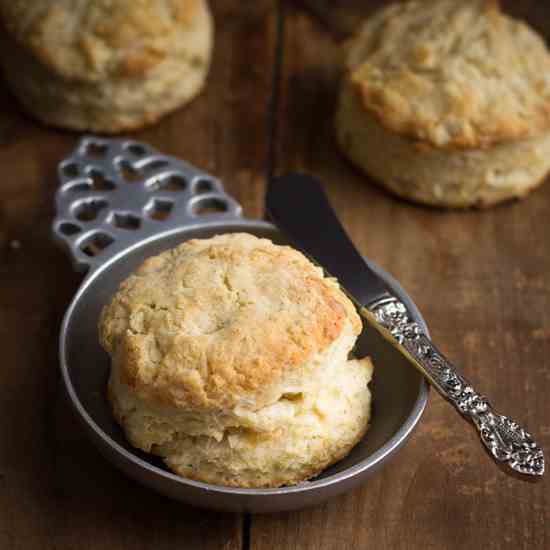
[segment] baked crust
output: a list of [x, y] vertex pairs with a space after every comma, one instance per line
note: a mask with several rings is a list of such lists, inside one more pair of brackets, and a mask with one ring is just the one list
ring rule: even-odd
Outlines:
[[123, 283], [109, 305], [104, 308], [99, 323], [100, 342], [113, 359], [107, 394], [115, 417], [133, 446], [162, 457], [169, 468], [182, 476], [215, 484], [244, 487], [272, 487], [304, 481], [346, 455], [367, 430], [370, 413], [370, 393], [367, 386], [374, 368], [368, 358], [353, 360], [348, 358], [362, 325], [354, 307], [333, 279], [324, 277], [323, 271], [291, 247], [274, 245], [271, 241], [240, 233], [220, 235], [206, 240], [192, 240], [150, 259]]
[[507, 200], [521, 198], [544, 182], [550, 170], [550, 133], [520, 141], [500, 143], [487, 148], [449, 150], [428, 145], [391, 131], [384, 127], [373, 114], [364, 109], [356, 89], [348, 80], [343, 82], [336, 120], [337, 139], [341, 149], [351, 162], [385, 188], [400, 197], [427, 205], [454, 208], [478, 207], [485, 208]]
[[122, 380], [144, 399], [178, 407], [215, 408], [236, 406], [243, 400], [254, 399], [258, 407], [269, 399], [269, 388], [293, 369], [300, 369], [315, 355], [323, 352], [341, 335], [346, 322], [350, 322], [356, 336], [361, 329], [361, 323], [353, 306], [334, 281], [323, 276], [322, 271], [294, 249], [275, 245], [266, 239], [260, 239], [248, 234], [225, 234], [206, 240], [190, 240], [176, 248], [149, 259], [123, 283], [112, 301], [102, 312], [99, 328], [101, 342], [120, 369]]
[[348, 63], [349, 77], [361, 98], [361, 105], [390, 131], [438, 148], [461, 149], [486, 148], [499, 143], [540, 136], [550, 128], [550, 57], [543, 39], [524, 23], [501, 13], [497, 0], [413, 0], [388, 6], [369, 19], [349, 45]]
[[26, 110], [47, 124], [77, 129], [112, 133], [136, 128], [153, 123], [161, 116], [193, 98], [203, 86], [209, 66], [213, 39], [212, 21], [206, 0], [99, 0], [80, 2], [77, 6], [69, 0], [46, 0], [39, 2], [28, 0], [0, 0], [0, 16], [2, 24], [2, 46], [0, 54], [7, 82]]
[[429, 205], [457, 208], [490, 206], [506, 200], [522, 197], [545, 180], [550, 168], [550, 56], [541, 38], [526, 25], [501, 13], [497, 2], [486, 0], [412, 0], [384, 8], [368, 20], [347, 48], [347, 70], [342, 82], [336, 120], [337, 139], [342, 152], [358, 167], [387, 189], [403, 198]]
[[192, 25], [199, 11], [204, 8], [202, 0], [97, 0], [75, 4], [69, 0], [1, 0], [0, 5], [0, 15], [6, 28], [19, 44], [30, 51], [55, 74], [66, 79], [93, 82], [110, 76], [127, 77], [141, 77], [169, 56], [183, 28]]

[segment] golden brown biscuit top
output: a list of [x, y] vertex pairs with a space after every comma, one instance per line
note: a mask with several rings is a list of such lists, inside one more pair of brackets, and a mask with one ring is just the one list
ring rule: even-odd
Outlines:
[[194, 25], [200, 6], [204, 4], [204, 0], [87, 0], [76, 2], [72, 0], [0, 0], [0, 16], [5, 27], [22, 44], [29, 48], [44, 63], [65, 78], [89, 81], [97, 80], [108, 75], [131, 77], [142, 75], [162, 61], [170, 50], [175, 47], [174, 38], [176, 34]]
[[261, 394], [265, 385], [276, 384], [285, 376], [293, 375], [338, 339], [349, 322], [355, 335], [361, 330], [361, 322], [353, 306], [334, 281], [324, 277], [321, 271], [296, 250], [245, 234], [227, 234], [204, 240], [192, 240], [148, 260], [122, 284], [110, 304], [103, 310], [99, 327], [101, 342], [120, 371], [122, 380], [144, 399], [184, 408], [209, 408], [230, 407]]
[[348, 67], [365, 109], [375, 114], [381, 123], [391, 130], [439, 147], [471, 148], [537, 135], [550, 128], [550, 56], [543, 40], [525, 24], [501, 13], [497, 0], [414, 0], [389, 6], [370, 18], [350, 44]]

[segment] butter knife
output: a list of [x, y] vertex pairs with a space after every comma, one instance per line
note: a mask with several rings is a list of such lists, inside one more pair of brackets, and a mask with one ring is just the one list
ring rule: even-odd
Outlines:
[[283, 232], [301, 249], [310, 256], [330, 274], [337, 277], [342, 287], [353, 298], [363, 318], [405, 356], [429, 381], [437, 391], [477, 428], [481, 439], [491, 456], [498, 462], [506, 465], [516, 472], [531, 476], [542, 476], [545, 468], [543, 451], [525, 429], [509, 418], [496, 413], [486, 397], [476, 391], [471, 384], [445, 356], [440, 352], [418, 324], [414, 322], [405, 305], [387, 289], [384, 283], [368, 266], [353, 244], [336, 216], [318, 180], [310, 176], [302, 174], [290, 174], [273, 179], [269, 182], [266, 197], [266, 207], [268, 215]]

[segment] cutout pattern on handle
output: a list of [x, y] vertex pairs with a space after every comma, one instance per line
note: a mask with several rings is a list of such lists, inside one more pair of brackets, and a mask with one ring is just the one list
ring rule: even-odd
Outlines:
[[233, 219], [241, 217], [241, 206], [226, 194], [220, 181], [212, 176], [180, 160], [159, 153], [147, 145], [130, 140], [105, 139], [89, 136], [82, 139], [73, 154], [59, 163], [58, 174], [61, 185], [56, 195], [56, 217], [53, 227], [54, 236], [71, 254], [75, 268], [82, 272], [101, 264], [109, 256], [153, 234], [200, 222]]

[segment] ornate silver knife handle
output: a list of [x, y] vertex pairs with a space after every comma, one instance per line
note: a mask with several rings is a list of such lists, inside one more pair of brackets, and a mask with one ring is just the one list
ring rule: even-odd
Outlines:
[[472, 386], [439, 351], [417, 323], [411, 320], [405, 305], [392, 295], [370, 304], [367, 308], [374, 318], [415, 361], [417, 367], [428, 377], [439, 392], [456, 407], [461, 414], [473, 422], [490, 454], [498, 461], [506, 464], [514, 470], [526, 475], [542, 476], [545, 468], [543, 452], [528, 432], [508, 417], [496, 414], [486, 398], [476, 392]]

